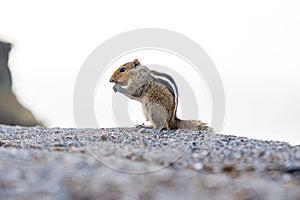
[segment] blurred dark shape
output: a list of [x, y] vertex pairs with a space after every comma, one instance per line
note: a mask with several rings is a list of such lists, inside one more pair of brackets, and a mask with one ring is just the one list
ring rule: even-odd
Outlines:
[[17, 99], [13, 92], [11, 87], [12, 83], [11, 73], [8, 66], [9, 55], [10, 49], [11, 51], [12, 45], [6, 42], [0, 41], [0, 124], [14, 125], [29, 126], [42, 125], [39, 121], [38, 122], [31, 112], [20, 104]]

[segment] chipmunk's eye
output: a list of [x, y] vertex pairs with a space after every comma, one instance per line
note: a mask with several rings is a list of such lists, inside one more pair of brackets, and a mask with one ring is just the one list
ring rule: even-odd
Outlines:
[[120, 72], [125, 72], [126, 70], [126, 68], [124, 67], [120, 69]]

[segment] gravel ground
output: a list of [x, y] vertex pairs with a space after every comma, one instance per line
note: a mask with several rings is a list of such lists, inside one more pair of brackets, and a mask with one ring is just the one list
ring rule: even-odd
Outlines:
[[152, 130], [133, 128], [89, 129], [69, 129], [36, 127], [30, 128], [5, 126], [0, 124], [0, 199], [300, 199], [300, 146], [292, 146], [285, 142], [273, 141], [264, 141], [235, 136], [211, 134], [206, 132], [172, 131], [156, 132]]

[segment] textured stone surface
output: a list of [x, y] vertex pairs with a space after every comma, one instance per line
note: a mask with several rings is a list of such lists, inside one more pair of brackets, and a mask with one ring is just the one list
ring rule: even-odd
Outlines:
[[135, 128], [92, 129], [69, 129], [33, 127], [35, 128], [13, 127], [0, 125], [0, 199], [143, 199], [239, 199], [300, 199], [300, 146], [292, 146], [285, 142], [271, 141], [264, 141], [234, 136], [210, 134], [205, 132], [171, 131], [155, 132], [151, 130], [142, 130]]

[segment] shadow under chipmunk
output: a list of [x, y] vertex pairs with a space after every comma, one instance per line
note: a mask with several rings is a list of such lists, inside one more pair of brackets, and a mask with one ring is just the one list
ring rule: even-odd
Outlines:
[[29, 126], [42, 125], [33, 115], [30, 111], [20, 104], [12, 90], [11, 85], [12, 87], [12, 80], [11, 73], [8, 66], [9, 55], [12, 45], [6, 42], [0, 41], [0, 124], [14, 125]]

